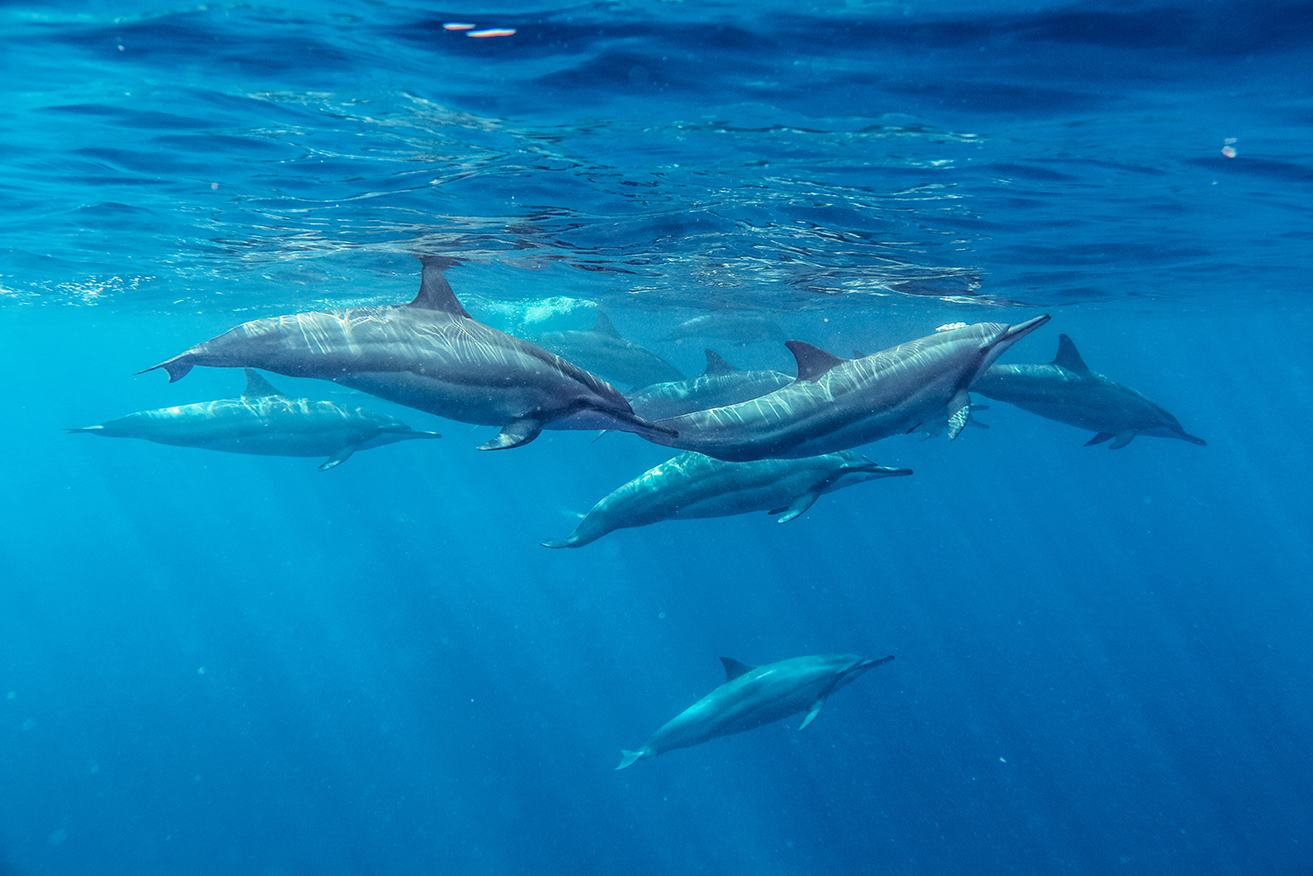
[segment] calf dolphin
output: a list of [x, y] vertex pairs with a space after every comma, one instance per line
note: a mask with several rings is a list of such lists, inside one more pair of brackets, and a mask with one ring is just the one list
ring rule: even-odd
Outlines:
[[669, 427], [656, 427], [635, 415], [625, 398], [608, 383], [552, 353], [472, 319], [457, 299], [442, 273], [454, 260], [421, 256], [423, 267], [420, 292], [410, 304], [297, 314], [253, 320], [146, 370], [166, 369], [172, 382], [181, 379], [196, 365], [220, 367], [257, 367], [289, 376], [322, 378], [452, 420], [503, 427], [500, 435], [480, 446], [481, 450], [509, 448], [533, 441], [544, 427], [592, 429], [604, 428], [670, 437]]
[[968, 388], [974, 378], [1016, 342], [1051, 319], [1046, 314], [1017, 325], [986, 323], [950, 328], [869, 356], [847, 360], [797, 340], [786, 342], [798, 362], [795, 381], [769, 394], [744, 402], [659, 420], [657, 424], [677, 433], [643, 435], [655, 443], [696, 451], [728, 461], [815, 456], [857, 446], [947, 420], [949, 438], [955, 438], [969, 419], [971, 403]]
[[162, 444], [247, 454], [300, 457], [328, 456], [318, 470], [328, 470], [347, 460], [355, 452], [405, 440], [441, 438], [439, 433], [414, 430], [397, 419], [364, 408], [339, 405], [332, 402], [286, 397], [253, 370], [246, 368], [247, 386], [241, 397], [140, 412], [85, 428], [65, 430], [71, 433], [87, 433], [110, 437], [140, 438]]
[[674, 749], [696, 745], [715, 738], [745, 731], [780, 720], [803, 710], [808, 711], [799, 728], [804, 729], [817, 717], [830, 695], [872, 667], [893, 660], [893, 656], [875, 659], [848, 654], [833, 654], [792, 658], [761, 666], [751, 666], [722, 656], [726, 674], [724, 683], [656, 731], [642, 747], [635, 751], [623, 750], [618, 770], [629, 766], [639, 759], [647, 759]]
[[650, 350], [623, 338], [607, 316], [600, 309], [596, 313], [596, 323], [593, 329], [550, 332], [538, 336], [536, 340], [540, 345], [608, 379], [615, 380], [633, 387], [643, 387], [660, 382], [682, 380], [684, 376], [677, 368]]
[[1085, 446], [1112, 440], [1111, 449], [1123, 448], [1137, 435], [1178, 438], [1197, 445], [1206, 445], [1205, 441], [1186, 432], [1174, 416], [1139, 392], [1088, 368], [1068, 335], [1061, 334], [1056, 358], [1050, 364], [994, 365], [975, 379], [971, 389], [989, 398], [1009, 403], [1046, 418], [1097, 432]]
[[569, 537], [542, 542], [549, 548], [581, 547], [617, 529], [643, 526], [674, 519], [710, 518], [764, 511], [779, 516], [778, 523], [787, 522], [802, 514], [823, 494], [863, 482], [886, 477], [912, 475], [912, 470], [884, 467], [859, 454], [849, 451], [799, 459], [768, 459], [744, 462], [725, 462], [689, 450], [661, 464], [625, 484], [599, 501]]
[[774, 370], [748, 371], [736, 368], [712, 350], [706, 349], [707, 366], [703, 374], [693, 379], [659, 383], [625, 394], [637, 414], [649, 420], [669, 418], [700, 410], [724, 406], [760, 397], [793, 382], [792, 376]]

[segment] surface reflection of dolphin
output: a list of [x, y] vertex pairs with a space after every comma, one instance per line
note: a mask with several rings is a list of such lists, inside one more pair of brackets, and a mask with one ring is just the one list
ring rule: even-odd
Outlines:
[[283, 395], [252, 369], [246, 369], [247, 385], [241, 397], [133, 413], [95, 426], [65, 431], [112, 437], [137, 438], [168, 445], [247, 454], [298, 457], [329, 457], [318, 469], [327, 470], [341, 464], [355, 452], [407, 440], [441, 438], [438, 433], [414, 430], [397, 419], [364, 408]]

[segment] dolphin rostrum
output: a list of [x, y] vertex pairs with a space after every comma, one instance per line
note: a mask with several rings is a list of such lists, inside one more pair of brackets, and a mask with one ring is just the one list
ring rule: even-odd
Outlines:
[[642, 747], [635, 751], [624, 750], [617, 770], [627, 767], [639, 759], [647, 759], [674, 749], [696, 745], [718, 737], [738, 733], [771, 723], [805, 710], [807, 714], [798, 729], [803, 729], [815, 720], [830, 695], [872, 667], [893, 660], [893, 656], [875, 659], [848, 654], [832, 654], [792, 658], [761, 666], [750, 666], [722, 656], [726, 674], [725, 682], [656, 731]]
[[660, 382], [681, 380], [685, 377], [677, 368], [653, 352], [622, 337], [611, 321], [601, 310], [596, 310], [596, 323], [593, 329], [548, 332], [536, 337], [537, 344], [603, 377], [634, 387], [643, 387]]
[[439, 433], [414, 430], [397, 419], [364, 408], [343, 406], [332, 402], [286, 397], [252, 369], [246, 369], [247, 385], [242, 397], [139, 412], [86, 428], [65, 430], [71, 433], [87, 433], [110, 437], [139, 438], [162, 444], [248, 454], [301, 457], [328, 456], [318, 470], [324, 471], [336, 467], [357, 451], [407, 440], [441, 438]]
[[1035, 414], [1097, 433], [1085, 445], [1093, 445], [1112, 440], [1111, 449], [1123, 448], [1137, 435], [1178, 438], [1197, 445], [1206, 445], [1205, 441], [1186, 432], [1174, 416], [1139, 392], [1088, 368], [1068, 335], [1061, 334], [1056, 358], [1049, 364], [995, 365], [980, 374], [970, 388], [989, 398], [1009, 403]]
[[779, 516], [777, 523], [787, 522], [801, 515], [823, 494], [863, 482], [886, 477], [912, 475], [912, 470], [884, 467], [859, 454], [849, 451], [799, 459], [768, 459], [743, 462], [725, 462], [690, 451], [668, 460], [620, 487], [598, 502], [569, 537], [542, 542], [549, 548], [581, 547], [619, 528], [644, 526], [668, 520], [719, 517], [762, 511]]
[[910, 432], [946, 420], [949, 437], [954, 439], [969, 420], [971, 403], [968, 389], [973, 379], [1013, 344], [1051, 319], [1046, 314], [1016, 325], [986, 323], [950, 328], [872, 355], [848, 360], [797, 340], [786, 342], [797, 361], [797, 378], [789, 384], [757, 399], [656, 421], [678, 434], [675, 438], [665, 434], [643, 435], [655, 443], [696, 451], [728, 461], [815, 456], [862, 445], [892, 435]]
[[748, 371], [739, 369], [708, 348], [705, 352], [707, 363], [706, 371], [697, 378], [659, 383], [627, 393], [626, 397], [637, 414], [649, 420], [664, 419], [714, 407], [720, 407], [760, 397], [793, 382], [792, 376], [774, 370]]
[[257, 367], [285, 375], [327, 379], [400, 404], [458, 421], [503, 427], [500, 435], [480, 446], [482, 450], [509, 448], [533, 441], [544, 427], [589, 429], [604, 428], [672, 437], [669, 427], [656, 427], [635, 415], [625, 398], [610, 384], [554, 354], [472, 319], [457, 299], [442, 273], [454, 260], [424, 256], [421, 289], [412, 303], [270, 317], [248, 322], [147, 370], [164, 369], [175, 382], [197, 365], [220, 367]]

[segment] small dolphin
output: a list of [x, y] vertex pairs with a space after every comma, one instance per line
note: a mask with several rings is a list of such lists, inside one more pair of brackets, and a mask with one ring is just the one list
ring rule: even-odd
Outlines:
[[679, 434], [651, 434], [642, 436], [658, 444], [696, 451], [727, 461], [815, 456], [862, 445], [888, 436], [914, 431], [947, 419], [949, 437], [954, 439], [969, 420], [971, 401], [967, 390], [974, 378], [1016, 342], [1051, 319], [1046, 314], [1019, 324], [986, 323], [950, 328], [860, 359], [845, 360], [798, 340], [786, 342], [797, 361], [797, 379], [778, 390], [749, 401], [659, 420], [656, 424]]
[[542, 542], [549, 548], [581, 547], [617, 529], [644, 526], [668, 520], [719, 517], [763, 511], [780, 516], [777, 522], [785, 523], [801, 515], [823, 494], [863, 482], [886, 477], [912, 475], [912, 470], [883, 467], [852, 451], [798, 459], [768, 459], [737, 463], [721, 461], [690, 451], [658, 465], [599, 500], [570, 537]]
[[1061, 334], [1056, 358], [1047, 365], [994, 365], [977, 377], [970, 388], [989, 398], [1009, 403], [1035, 414], [1097, 433], [1085, 445], [1089, 446], [1112, 440], [1111, 449], [1123, 448], [1139, 434], [1181, 439], [1197, 445], [1205, 445], [1206, 441], [1187, 433], [1173, 415], [1135, 390], [1088, 368], [1069, 336]]
[[79, 429], [66, 429], [71, 433], [89, 433], [106, 437], [139, 438], [162, 444], [247, 454], [300, 457], [329, 456], [319, 468], [320, 472], [336, 467], [357, 451], [407, 440], [441, 438], [439, 433], [414, 430], [397, 419], [364, 408], [343, 406], [332, 402], [293, 398], [283, 395], [256, 372], [246, 368], [247, 386], [241, 397], [133, 413], [101, 424]]
[[799, 728], [804, 729], [817, 717], [830, 695], [872, 667], [893, 660], [893, 656], [876, 659], [846, 654], [797, 657], [756, 667], [721, 657], [727, 675], [724, 683], [662, 727], [637, 751], [623, 750], [618, 770], [629, 766], [639, 759], [651, 758], [670, 750], [697, 745], [718, 737], [738, 733], [780, 720], [803, 710], [808, 711]]
[[677, 368], [653, 352], [622, 337], [606, 315], [598, 309], [595, 327], [588, 331], [576, 330], [544, 333], [535, 339], [540, 345], [599, 375], [633, 387], [642, 387], [661, 382], [682, 380], [684, 376]]
[[704, 315], [687, 320], [674, 328], [666, 337], [665, 341], [674, 341], [691, 337], [714, 337], [734, 341], [741, 345], [756, 341], [783, 341], [788, 337], [783, 329], [774, 321], [759, 315], [718, 313]]
[[488, 450], [516, 447], [534, 440], [543, 428], [611, 429], [656, 435], [669, 432], [637, 417], [619, 391], [608, 383], [552, 353], [472, 319], [457, 299], [442, 273], [454, 260], [421, 256], [423, 267], [420, 292], [410, 304], [305, 313], [250, 321], [147, 370], [165, 369], [172, 382], [183, 378], [194, 366], [255, 367], [291, 376], [321, 378], [442, 417], [475, 424], [502, 426], [501, 434], [478, 448]]
[[794, 378], [781, 372], [771, 370], [747, 371], [736, 368], [716, 353], [709, 349], [705, 351], [707, 366], [703, 374], [694, 379], [659, 383], [625, 394], [637, 414], [648, 420], [662, 419], [750, 400], [772, 392], [792, 382]]

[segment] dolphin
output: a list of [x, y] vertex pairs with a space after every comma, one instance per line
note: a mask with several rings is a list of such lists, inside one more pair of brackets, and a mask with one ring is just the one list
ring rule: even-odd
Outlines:
[[691, 337], [715, 337], [733, 341], [741, 345], [756, 341], [783, 341], [788, 337], [778, 324], [766, 317], [758, 315], [717, 313], [692, 318], [675, 327], [663, 340], [675, 341]]
[[625, 394], [636, 413], [648, 420], [654, 420], [678, 416], [695, 411], [725, 406], [759, 397], [793, 382], [792, 376], [774, 370], [748, 371], [738, 369], [712, 350], [705, 350], [707, 366], [703, 374], [694, 379], [659, 383]]
[[756, 399], [655, 421], [678, 435], [659, 433], [642, 436], [655, 443], [698, 452], [728, 461], [815, 456], [857, 446], [947, 420], [949, 437], [954, 439], [969, 420], [971, 403], [968, 389], [973, 379], [1018, 340], [1049, 321], [1046, 314], [1016, 325], [986, 323], [950, 328], [869, 356], [848, 360], [797, 340], [786, 342], [797, 362], [797, 378], [790, 384]]
[[721, 657], [726, 673], [725, 682], [656, 731], [642, 747], [635, 751], [624, 750], [617, 770], [626, 768], [638, 760], [651, 758], [670, 750], [697, 745], [718, 737], [738, 733], [771, 723], [805, 710], [807, 714], [798, 729], [804, 729], [815, 720], [830, 695], [872, 667], [894, 660], [893, 656], [875, 659], [848, 654], [832, 654], [792, 658], [761, 666], [751, 666], [726, 657]]
[[600, 375], [634, 387], [642, 387], [661, 382], [682, 380], [684, 376], [677, 368], [653, 352], [622, 337], [606, 315], [598, 309], [595, 327], [588, 331], [576, 330], [545, 333], [534, 339], [542, 346]]
[[89, 427], [65, 430], [71, 433], [86, 433], [119, 438], [139, 438], [162, 444], [247, 454], [302, 457], [325, 456], [329, 457], [319, 468], [320, 472], [336, 467], [357, 451], [407, 440], [441, 438], [439, 433], [414, 430], [397, 419], [364, 408], [343, 406], [332, 402], [286, 397], [252, 369], [246, 369], [247, 386], [241, 397], [139, 412]]
[[768, 459], [744, 462], [724, 462], [689, 450], [657, 466], [625, 484], [598, 502], [569, 537], [545, 541], [542, 545], [552, 548], [581, 547], [617, 529], [644, 526], [667, 520], [718, 517], [761, 511], [780, 516], [777, 522], [785, 523], [801, 515], [823, 494], [863, 482], [886, 477], [912, 475], [912, 470], [884, 467], [859, 454], [849, 451], [799, 459]]
[[481, 451], [514, 447], [533, 441], [543, 428], [611, 429], [670, 437], [668, 427], [656, 427], [636, 416], [622, 394], [608, 383], [552, 353], [472, 319], [457, 299], [442, 273], [454, 260], [424, 256], [420, 291], [412, 303], [263, 318], [248, 322], [146, 370], [165, 369], [172, 382], [183, 378], [194, 366], [255, 367], [289, 376], [321, 378], [453, 420], [502, 427], [500, 435], [480, 446]]
[[1186, 432], [1174, 416], [1139, 392], [1088, 368], [1068, 335], [1061, 334], [1056, 358], [1050, 364], [994, 365], [975, 379], [971, 389], [989, 398], [1009, 403], [1035, 414], [1097, 433], [1085, 445], [1089, 446], [1112, 440], [1111, 449], [1123, 448], [1139, 434], [1182, 439], [1196, 445], [1206, 445], [1205, 441]]

